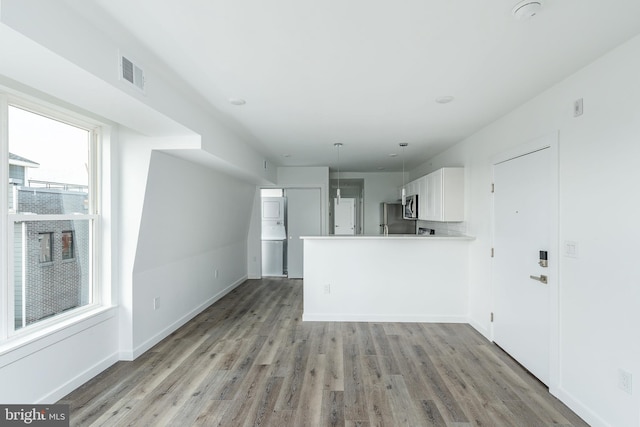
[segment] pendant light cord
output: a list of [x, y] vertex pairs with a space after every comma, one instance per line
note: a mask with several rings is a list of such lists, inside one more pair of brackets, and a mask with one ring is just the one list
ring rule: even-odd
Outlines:
[[339, 203], [341, 198], [340, 189], [340, 176], [341, 168], [340, 153], [340, 149], [343, 144], [341, 143], [336, 143], [333, 145], [337, 148], [338, 166], [338, 180], [337, 197], [337, 201], [339, 205]]
[[402, 169], [403, 179], [401, 195], [401, 203], [403, 206], [406, 205], [406, 199], [405, 178], [405, 149], [407, 145], [408, 147], [408, 143], [401, 143], [399, 144], [402, 149]]

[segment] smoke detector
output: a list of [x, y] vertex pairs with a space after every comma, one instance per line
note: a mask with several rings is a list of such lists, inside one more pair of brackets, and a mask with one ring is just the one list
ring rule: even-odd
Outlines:
[[541, 1], [524, 0], [515, 5], [512, 12], [516, 19], [520, 20], [524, 20], [529, 19], [536, 15], [540, 11], [542, 7]]

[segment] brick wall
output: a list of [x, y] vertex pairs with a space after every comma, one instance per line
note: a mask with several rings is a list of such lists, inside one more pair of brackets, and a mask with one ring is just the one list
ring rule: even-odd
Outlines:
[[[22, 270], [21, 278], [16, 281], [16, 298], [23, 297], [20, 305], [24, 304], [24, 323], [28, 325], [43, 319], [90, 302], [90, 267], [89, 242], [91, 222], [86, 220], [65, 221], [25, 221], [20, 235], [15, 235], [14, 250], [15, 258], [14, 267]], [[80, 212], [86, 212], [86, 193], [41, 188], [19, 187], [18, 200], [19, 212], [29, 212], [39, 214], [56, 214]], [[39, 233], [52, 233], [51, 245], [52, 249], [52, 257], [50, 262], [41, 262]], [[66, 231], [73, 231], [73, 258], [62, 260], [62, 233]], [[19, 314], [16, 309], [16, 323]]]

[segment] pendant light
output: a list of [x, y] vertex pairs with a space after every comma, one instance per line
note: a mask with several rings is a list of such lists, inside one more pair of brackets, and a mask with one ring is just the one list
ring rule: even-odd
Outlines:
[[334, 146], [335, 146], [337, 150], [338, 166], [338, 178], [337, 199], [337, 204], [341, 203], [340, 202], [341, 197], [340, 186], [340, 148], [344, 145], [341, 143], [335, 143]]
[[406, 199], [405, 178], [405, 155], [404, 153], [405, 149], [408, 145], [408, 143], [400, 143], [399, 145], [402, 149], [402, 183], [401, 198], [401, 202], [404, 207], [406, 204]]

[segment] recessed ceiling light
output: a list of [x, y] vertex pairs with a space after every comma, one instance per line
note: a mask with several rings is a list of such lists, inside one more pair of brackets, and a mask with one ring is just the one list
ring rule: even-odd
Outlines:
[[391, 153], [387, 156], [392, 157], [397, 157], [397, 153]]
[[241, 98], [229, 98], [229, 102], [234, 105], [240, 106], [246, 104], [246, 100], [245, 100]]
[[529, 0], [524, 0], [515, 5], [512, 12], [516, 19], [523, 20], [529, 19], [536, 15], [540, 11], [542, 7], [541, 1]]
[[455, 99], [454, 98], [453, 96], [441, 96], [437, 98], [436, 99], [435, 101], [440, 104], [446, 104], [451, 102]]

